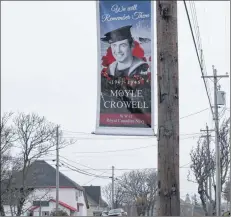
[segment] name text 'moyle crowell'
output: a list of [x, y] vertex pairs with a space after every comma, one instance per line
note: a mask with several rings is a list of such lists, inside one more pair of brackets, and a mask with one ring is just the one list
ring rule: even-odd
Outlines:
[[127, 101], [122, 100], [120, 101], [105, 101], [104, 103], [104, 107], [107, 108], [137, 108], [141, 109], [148, 108], [148, 107], [145, 101], [135, 101], [131, 99], [134, 98], [138, 98], [143, 97], [142, 94], [142, 90], [120, 90], [112, 91], [111, 89], [111, 96], [113, 100], [113, 97], [118, 98], [124, 97], [130, 99]]

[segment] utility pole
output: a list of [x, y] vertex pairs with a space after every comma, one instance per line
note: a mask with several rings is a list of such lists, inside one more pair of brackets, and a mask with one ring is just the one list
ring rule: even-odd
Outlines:
[[114, 209], [114, 180], [115, 182], [114, 173], [114, 166], [112, 166], [112, 209]]
[[41, 212], [42, 214], [41, 209], [41, 200], [40, 198], [39, 205], [39, 216], [43, 216], [42, 215]]
[[[208, 215], [210, 216], [212, 215], [211, 208], [212, 191], [212, 179], [211, 174], [210, 172], [208, 179], [208, 189], [210, 200], [211, 201], [207, 200], [207, 207]], [[207, 123], [206, 126], [206, 130], [199, 130], [202, 132], [206, 131], [204, 132], [206, 132], [206, 136], [202, 136], [202, 137], [206, 137], [207, 143], [207, 154], [209, 158], [209, 160], [211, 160], [210, 157], [211, 157], [210, 154], [211, 156], [210, 151], [210, 138], [211, 134], [210, 136], [209, 131], [215, 131], [213, 130], [209, 130]]]
[[[229, 198], [230, 196], [229, 201], [229, 211], [231, 216], [231, 131], [229, 127], [230, 139], [230, 144], [229, 142], [230, 146], [230, 169], [229, 167], [230, 171], [230, 175], [229, 179], [230, 183], [230, 189]], [[230, 122], [230, 126], [231, 128], [231, 124]], [[231, 117], [230, 120], [231, 122]]]
[[[0, 216], [3, 216], [4, 214], [2, 208], [3, 208], [2, 199], [2, 146], [0, 141]], [[2, 128], [1, 130], [1, 137], [2, 135]]]
[[59, 206], [59, 126], [57, 126], [56, 131], [56, 140], [57, 138], [56, 145], [56, 213], [58, 212]]
[[156, 10], [157, 40], [157, 59], [158, 89], [158, 192], [159, 198], [158, 205], [159, 203], [158, 216], [180, 216], [180, 208], [179, 163], [179, 90], [178, 67], [178, 40], [177, 7], [177, 1], [175, 0], [168, 1], [164, 0], [156, 0]]
[[212, 65], [213, 71], [213, 75], [209, 76], [201, 76], [204, 78], [213, 78], [214, 84], [214, 113], [213, 118], [215, 122], [215, 141], [216, 159], [216, 201], [216, 214], [217, 216], [221, 216], [221, 173], [220, 154], [219, 133], [219, 123], [218, 104], [217, 100], [218, 86], [218, 78], [230, 77], [226, 74], [227, 75], [217, 75], [217, 70]]

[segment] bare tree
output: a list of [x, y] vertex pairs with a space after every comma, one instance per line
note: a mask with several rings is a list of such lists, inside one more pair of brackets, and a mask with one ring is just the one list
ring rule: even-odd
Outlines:
[[5, 180], [9, 178], [9, 172], [8, 168], [9, 168], [12, 161], [11, 153], [10, 153], [14, 142], [17, 140], [16, 134], [13, 128], [9, 122], [10, 122], [13, 115], [13, 114], [14, 113], [10, 112], [8, 113], [4, 113], [1, 118], [0, 131], [1, 135], [0, 152], [0, 214], [1, 216], [5, 216], [4, 207], [3, 208], [4, 200], [3, 202], [4, 196], [5, 192], [6, 193], [5, 189], [2, 189], [2, 184], [3, 180]]
[[[215, 175], [216, 168], [215, 167], [215, 157], [214, 150], [209, 150], [208, 152], [208, 147], [206, 139], [202, 136], [198, 141], [196, 148], [192, 149], [190, 154], [192, 163], [191, 163], [190, 167], [194, 177], [195, 182], [198, 184], [198, 193], [200, 196], [200, 198], [205, 215], [208, 215], [208, 211], [206, 206], [206, 202], [208, 199], [213, 206], [213, 213], [215, 213], [216, 201], [211, 198], [208, 192], [208, 178], [210, 174], [213, 180], [213, 189], [214, 193], [216, 192]], [[223, 188], [227, 175], [230, 160], [229, 147], [229, 141], [228, 137], [229, 127], [229, 119], [223, 121], [220, 127], [219, 132], [219, 142], [220, 150], [221, 156], [220, 154], [221, 176], [221, 186], [223, 190]], [[189, 181], [194, 181], [190, 178], [188, 178]]]
[[155, 170], [153, 169], [147, 169], [149, 170], [136, 171], [132, 171], [123, 175], [121, 179], [121, 185], [126, 193], [131, 198], [132, 198], [136, 205], [137, 213], [139, 216], [142, 215], [149, 215], [151, 210], [152, 214], [153, 214], [155, 205], [157, 186], [157, 174]]
[[156, 198], [157, 194], [156, 196], [157, 190], [157, 172], [154, 170], [150, 170], [148, 171], [147, 172], [147, 183], [149, 190], [149, 195], [148, 193], [147, 197], [148, 195], [147, 200], [148, 205], [147, 210], [148, 216], [154, 216], [154, 210], [156, 202], [157, 196]]
[[203, 209], [206, 215], [208, 215], [208, 211], [206, 207], [206, 197], [207, 199], [208, 197], [211, 202], [213, 198], [209, 198], [208, 189], [207, 191], [208, 184], [207, 181], [210, 174], [214, 174], [214, 168], [215, 168], [213, 156], [214, 155], [210, 156], [207, 155], [208, 151], [208, 146], [206, 142], [207, 141], [202, 138], [200, 139], [199, 139], [198, 143], [195, 149], [192, 150], [190, 154], [192, 163], [190, 167], [193, 174], [198, 185], [198, 194], [199, 194]]
[[231, 186], [230, 180], [226, 182], [225, 185], [223, 193], [223, 198], [228, 202], [230, 202], [230, 184]]
[[[156, 198], [157, 184], [157, 175], [156, 171], [151, 169], [152, 170], [136, 170], [123, 174], [119, 181], [116, 182], [115, 193], [115, 201], [116, 207], [127, 207], [134, 206], [136, 207], [136, 211], [138, 215], [153, 215]], [[104, 188], [104, 195], [109, 204], [111, 204], [111, 184], [110, 184]]]
[[229, 169], [230, 159], [230, 151], [229, 146], [230, 148], [229, 132], [230, 128], [229, 123], [230, 123], [230, 119], [229, 117], [226, 121], [225, 119], [221, 125], [219, 132], [219, 138], [221, 157], [220, 161], [221, 163], [221, 186], [223, 187], [224, 183], [225, 185], [227, 174]]
[[[117, 181], [116, 181], [114, 185], [114, 202], [115, 208], [122, 207], [125, 201], [125, 195], [123, 195], [123, 192], [121, 187]], [[102, 190], [103, 195], [105, 198], [107, 202], [109, 207], [112, 207], [112, 185], [110, 182], [109, 184], [105, 186]]]
[[10, 149], [13, 145], [13, 142], [16, 141], [16, 134], [11, 124], [9, 124], [13, 115], [13, 112], [8, 112], [10, 113], [4, 113], [1, 118], [0, 133], [1, 131], [1, 154], [3, 155], [8, 153]]
[[9, 123], [11, 120], [13, 113], [11, 112], [9, 113], [4, 113], [1, 119], [1, 123], [0, 127], [1, 137], [0, 151], [1, 169], [1, 177], [0, 181], [2, 181], [6, 179], [7, 177], [9, 165], [11, 162], [12, 157], [10, 152], [14, 142], [17, 140], [17, 137], [15, 132], [13, 128]]
[[[36, 114], [29, 114], [27, 115], [23, 113], [19, 113], [14, 119], [14, 123], [15, 131], [17, 135], [18, 139], [16, 147], [20, 149], [19, 158], [22, 162], [21, 163], [22, 167], [20, 172], [21, 174], [20, 180], [17, 180], [17, 183], [11, 183], [11, 189], [16, 189], [12, 192], [16, 198], [17, 204], [17, 210], [16, 215], [19, 216], [22, 214], [24, 205], [29, 194], [34, 190], [31, 186], [27, 186], [26, 182], [28, 170], [32, 162], [37, 159], [47, 154], [47, 153], [55, 144], [55, 125], [47, 121], [44, 117], [40, 117]], [[11, 204], [12, 206], [16, 204]]]
[[[27, 185], [28, 173], [30, 167], [34, 161], [49, 154], [50, 152], [55, 150], [56, 140], [56, 125], [47, 121], [45, 117], [41, 117], [35, 113], [30, 114], [18, 113], [13, 120], [13, 124], [14, 132], [17, 138], [17, 140], [13, 146], [20, 150], [15, 159], [17, 163], [17, 169], [13, 163], [12, 167], [13, 171], [9, 180], [8, 178], [8, 188], [6, 188], [11, 190], [7, 192], [9, 196], [10, 195], [12, 203], [10, 205], [12, 209], [16, 210], [15, 215], [19, 216], [25, 212], [25, 206], [27, 202], [27, 199], [32, 193], [35, 189], [36, 183], [34, 183], [30, 186]], [[59, 135], [59, 140], [61, 144], [61, 148], [73, 142], [67, 141], [62, 138], [62, 131]], [[33, 176], [37, 176], [34, 173]]]

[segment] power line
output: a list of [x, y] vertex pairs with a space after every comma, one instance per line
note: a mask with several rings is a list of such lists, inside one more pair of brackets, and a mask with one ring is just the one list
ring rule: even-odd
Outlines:
[[[87, 182], [82, 185], [84, 186], [88, 184], [97, 179], [99, 178], [97, 177], [94, 178]], [[102, 175], [107, 172], [107, 171], [100, 174], [101, 175]]]
[[79, 153], [83, 154], [87, 153], [91, 154], [104, 153], [111, 153], [118, 152], [131, 151], [143, 149], [156, 146], [157, 145], [151, 145], [147, 146], [144, 146], [136, 148], [128, 149], [113, 150], [107, 151], [92, 152], [75, 152], [73, 153], [78, 153], [81, 154]]
[[66, 162], [62, 161], [60, 161], [64, 167], [65, 167], [73, 171], [75, 171], [79, 173], [84, 175], [91, 176], [99, 178], [104, 178], [108, 179], [109, 178], [108, 176], [104, 176], [88, 172], [87, 172], [76, 167]]
[[89, 169], [96, 170], [97, 172], [97, 170], [93, 168], [83, 164], [79, 163], [78, 163], [67, 158], [63, 156], [59, 156], [62, 158], [69, 161], [82, 166]]
[[142, 140], [147, 139], [151, 140], [149, 139], [157, 139], [153, 136], [139, 137], [136, 138], [131, 136], [127, 137], [122, 137], [124, 138], [111, 136], [103, 137], [95, 136], [91, 134], [85, 134], [92, 137], [84, 137], [70, 136], [66, 136], [63, 138], [67, 138], [81, 140], [93, 140], [91, 139], [96, 140], [128, 140], [126, 139], [130, 140], [132, 139], [137, 140], [141, 139]]
[[188, 115], [180, 118], [181, 119], [182, 119], [193, 116], [194, 115], [201, 113], [209, 109], [210, 108], [205, 108], [207, 109], [204, 109], [194, 113]]
[[[88, 156], [84, 155], [84, 157], [105, 157], [105, 155], [103, 155], [99, 156], [98, 154], [109, 153], [121, 152], [132, 151], [143, 149], [150, 148], [150, 147], [154, 147], [157, 145], [151, 145], [147, 146], [143, 146], [135, 148], [130, 149], [126, 149], [110, 150], [103, 151], [91, 152], [73, 152], [78, 155], [78, 154], [82, 155], [80, 154], [96, 154], [98, 155], [91, 155], [93, 156], [86, 155]], [[200, 137], [201, 133], [194, 133], [190, 134], [183, 134], [186, 135], [195, 135], [193, 136], [179, 139], [182, 140], [180, 141], [190, 139], [194, 139], [198, 137]], [[60, 157], [72, 162], [76, 163], [82, 166], [89, 168], [88, 166], [72, 161], [66, 157], [62, 156], [60, 156]], [[115, 156], [128, 156], [126, 155], [112, 155]], [[55, 160], [49, 159], [50, 160], [54, 161]], [[50, 155], [53, 156], [53, 154]]]
[[[115, 171], [125, 171], [140, 170], [145, 170], [158, 169], [155, 167], [151, 168], [123, 168], [115, 169]], [[111, 169], [99, 168], [101, 169], [80, 169], [83, 171], [90, 171], [95, 170], [93, 171], [98, 171], [107, 170], [102, 173], [104, 174], [108, 172], [106, 171], [111, 171]], [[187, 167], [183, 166], [179, 168], [183, 169], [188, 169], [191, 167]], [[67, 170], [64, 169], [64, 170], [61, 171], [72, 171], [72, 169]]]
[[[71, 138], [79, 140], [124, 140], [129, 139], [129, 140], [133, 139], [135, 140], [139, 139], [143, 140], [147, 139], [151, 140], [149, 139], [156, 139], [156, 137], [150, 136], [152, 137], [146, 136], [148, 137], [138, 138], [140, 137], [134, 138], [129, 137], [131, 136], [123, 138], [119, 137], [116, 138], [112, 136], [104, 137], [99, 138], [98, 136], [94, 137], [96, 136], [90, 137], [79, 137], [73, 136], [69, 136], [67, 137], [63, 137], [66, 138]], [[188, 133], [190, 134], [180, 134], [180, 136], [189, 135], [196, 135], [200, 133], [190, 133], [192, 134]]]
[[[206, 108], [204, 109], [203, 109], [199, 111], [189, 114], [185, 116], [179, 118], [182, 119], [187, 118], [198, 114], [203, 112], [209, 109], [210, 108]], [[92, 135], [92, 133], [84, 132], [75, 131], [63, 130], [63, 132], [75, 134], [79, 134], [82, 135], [80, 134], [87, 135]], [[147, 137], [141, 138], [138, 137], [134, 138], [135, 139], [142, 139], [147, 138], [149, 139], [154, 137]], [[121, 139], [131, 139], [131, 138], [133, 139], [133, 137], [125, 137], [123, 138], [118, 138]], [[67, 138], [77, 138], [75, 137], [64, 137]], [[115, 139], [115, 137], [111, 138], [114, 139]]]
[[[120, 137], [106, 136], [108, 137], [100, 137], [99, 139], [99, 136], [92, 136], [92, 134], [85, 134], [93, 137], [83, 137], [71, 136], [67, 136], [63, 138], [70, 138], [80, 140], [123, 140], [130, 139], [128, 140], [135, 139], [133, 140], [142, 139], [140, 140], [149, 139], [156, 139], [156, 138], [152, 136], [140, 137], [134, 138], [136, 137], [130, 137], [132, 136], [122, 138]], [[195, 135], [200, 133], [187, 133], [185, 134], [180, 134], [180, 136], [189, 135]]]
[[212, 107], [211, 101], [208, 90], [204, 76], [203, 67], [201, 63], [201, 62], [197, 48], [197, 47], [194, 34], [193, 31], [191, 21], [190, 19], [188, 10], [187, 5], [185, 0], [183, 0], [187, 16], [190, 28], [191, 33], [193, 40], [197, 56], [200, 68], [200, 69], [204, 83], [206, 91], [207, 96], [209, 101], [210, 109], [213, 116], [214, 118], [214, 113]]
[[[139, 171], [144, 170], [151, 170], [156, 169], [154, 170], [158, 169], [155, 167], [151, 167], [153, 168], [118, 168], [114, 170], [117, 171], [130, 171], [141, 170]], [[100, 177], [103, 174], [107, 173], [107, 171], [111, 171], [111, 169], [102, 168], [100, 169], [81, 169], [81, 171], [92, 171], [92, 170], [96, 171], [100, 171], [105, 170], [102, 174], [97, 175], [95, 175]], [[189, 165], [187, 168], [184, 164], [183, 166], [180, 166], [180, 169], [190, 169]], [[73, 171], [73, 169], [69, 168], [71, 169], [65, 170], [61, 170], [64, 171]], [[190, 161], [188, 164], [185, 165], [187, 165], [191, 163]], [[104, 175], [103, 177], [105, 177]], [[98, 178], [97, 176], [96, 178]]]
[[[91, 170], [93, 170], [97, 171], [97, 169], [95, 169], [86, 165], [73, 161], [65, 157], [60, 155], [59, 157], [74, 163], [82, 166]], [[55, 159], [44, 159], [42, 160], [51, 161], [55, 161]], [[64, 163], [69, 165], [71, 164], [69, 164], [62, 160], [63, 161], [59, 161], [62, 162], [62, 165], [65, 166]], [[85, 170], [81, 169], [75, 167], [75, 169], [80, 170], [78, 171], [83, 171]], [[95, 173], [94, 175], [96, 175]]]
[[[104, 151], [88, 152], [74, 152], [72, 153], [83, 154], [94, 154], [109, 153], [122, 152], [129, 151], [133, 151], [137, 150], [144, 149], [152, 147], [154, 147], [157, 145], [151, 145], [147, 146], [143, 146], [135, 148], [127, 149], [110, 150]], [[196, 136], [189, 137], [183, 138], [181, 140], [191, 139], [196, 137], [200, 136], [199, 135], [199, 133], [195, 134], [191, 134]], [[197, 136], [195, 135], [197, 135], [199, 136]]]

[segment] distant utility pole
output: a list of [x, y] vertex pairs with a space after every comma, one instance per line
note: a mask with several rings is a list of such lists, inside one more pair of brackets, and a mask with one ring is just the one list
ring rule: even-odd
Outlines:
[[[4, 215], [3, 211], [2, 196], [2, 146], [0, 141], [0, 216], [3, 216]], [[1, 133], [2, 135], [2, 132]]]
[[[199, 130], [202, 132], [206, 131], [204, 132], [206, 132], [206, 135], [201, 137], [205, 137], [207, 141], [207, 154], [210, 158], [210, 136], [212, 136], [208, 133], [211, 131], [215, 131], [213, 130], [209, 130], [208, 126], [207, 125], [206, 123], [206, 130]], [[208, 179], [208, 190], [210, 199], [212, 199], [212, 179], [211, 174], [210, 172]], [[211, 216], [212, 216], [211, 207], [211, 201], [207, 200], [207, 207], [208, 215]]]
[[158, 187], [159, 203], [158, 216], [180, 216], [179, 167], [179, 91], [178, 68], [178, 46], [177, 1], [175, 0], [168, 1], [164, 0], [156, 0], [156, 19], [157, 31], [157, 59], [158, 89]]
[[114, 209], [114, 180], [115, 182], [114, 173], [114, 166], [112, 166], [112, 178], [111, 176], [112, 180], [112, 209]]
[[218, 78], [222, 78], [229, 77], [226, 73], [226, 75], [217, 75], [217, 70], [216, 70], [213, 65], [213, 75], [209, 76], [203, 76], [201, 77], [208, 78], [213, 78], [214, 84], [214, 118], [213, 116], [215, 123], [215, 141], [216, 149], [215, 147], [216, 153], [216, 195], [216, 214], [217, 216], [221, 216], [221, 176], [220, 153], [219, 134], [219, 123], [218, 104], [217, 100], [218, 90]]
[[[231, 216], [231, 131], [229, 127], [230, 139], [230, 169], [229, 167], [230, 171], [230, 175], [229, 179], [230, 183], [230, 189], [229, 198], [230, 196], [229, 201], [230, 199], [229, 204], [229, 211]], [[231, 128], [231, 124], [230, 122], [230, 126]], [[231, 117], [230, 120], [231, 122]]]
[[59, 126], [57, 126], [56, 131], [56, 140], [57, 138], [56, 145], [56, 212], [58, 212], [59, 206]]
[[42, 210], [41, 205], [41, 200], [40, 198], [39, 205], [39, 216], [42, 216], [42, 213], [41, 208]]

